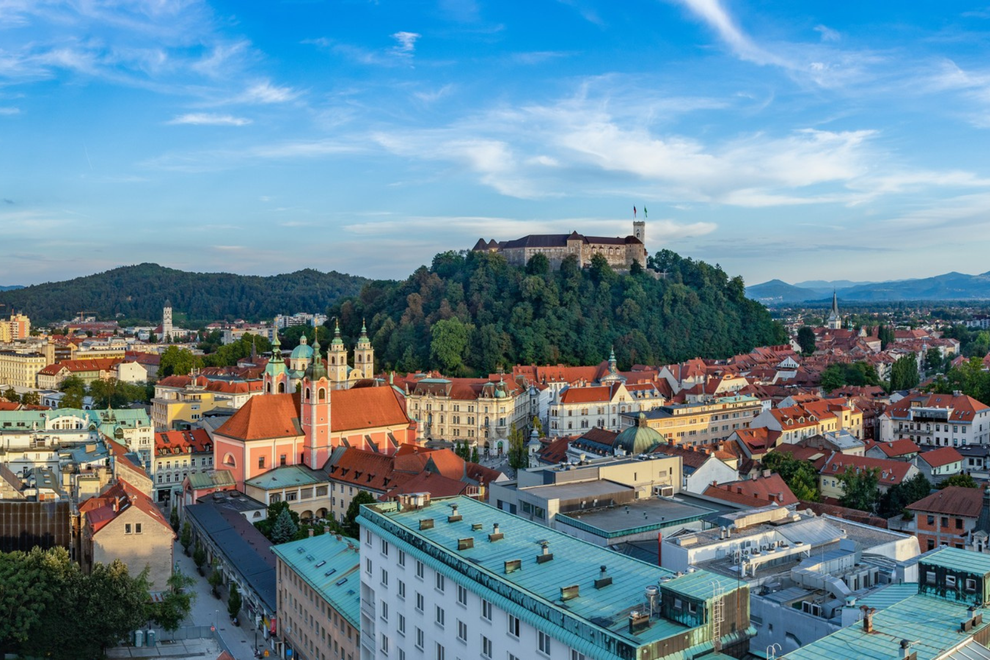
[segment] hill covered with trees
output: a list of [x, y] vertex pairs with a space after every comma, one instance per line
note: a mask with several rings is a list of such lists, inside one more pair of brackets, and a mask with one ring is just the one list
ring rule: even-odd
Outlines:
[[761, 304], [746, 298], [742, 277], [730, 277], [719, 267], [688, 259], [665, 249], [649, 259], [649, 267], [667, 275], [635, 267], [630, 274], [616, 274], [601, 256], [587, 269], [581, 270], [572, 256], [555, 272], [543, 255], [534, 256], [525, 268], [512, 267], [501, 255], [479, 252], [437, 254], [430, 268], [421, 267], [404, 281], [369, 281], [358, 296], [338, 302], [329, 313], [340, 317], [342, 330], [352, 342], [366, 319], [379, 368], [407, 371], [436, 367], [449, 375], [487, 374], [516, 363], [559, 364], [595, 364], [606, 358], [613, 345], [621, 369], [636, 363], [651, 364], [678, 361], [697, 356], [724, 357], [751, 350], [755, 346], [786, 342], [786, 333]]
[[172, 302], [176, 324], [194, 327], [216, 320], [244, 319], [253, 321], [273, 318], [277, 313], [324, 312], [328, 306], [343, 297], [356, 295], [368, 279], [331, 271], [326, 273], [311, 269], [275, 276], [249, 276], [226, 273], [200, 273], [183, 271], [147, 263], [117, 268], [101, 273], [65, 281], [48, 283], [0, 292], [0, 302], [12, 309], [26, 313], [38, 325], [71, 319], [81, 310], [96, 314], [100, 320], [112, 320], [119, 314], [130, 322], [158, 323], [161, 319], [163, 304], [167, 298]]

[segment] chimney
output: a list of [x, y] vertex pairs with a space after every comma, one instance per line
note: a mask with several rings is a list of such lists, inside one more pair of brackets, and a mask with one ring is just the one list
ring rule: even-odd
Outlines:
[[900, 656], [901, 660], [908, 660], [913, 657], [917, 655], [910, 652], [911, 641], [907, 639], [902, 639], [900, 643], [901, 654]]
[[311, 526], [308, 531], [308, 535], [309, 537], [313, 537], [314, 535], [314, 530]]
[[613, 579], [609, 576], [607, 576], [607, 569], [606, 565], [600, 565], [600, 577], [596, 579], [594, 584], [596, 589], [600, 589], [611, 584]]
[[864, 614], [863, 623], [863, 631], [868, 634], [874, 633], [873, 624], [873, 615], [875, 611], [875, 608], [864, 606], [860, 607]]
[[541, 554], [537, 555], [536, 559], [538, 564], [542, 564], [547, 562], [553, 560], [553, 554], [549, 550], [549, 541], [545, 540], [540, 541], [541, 549]]

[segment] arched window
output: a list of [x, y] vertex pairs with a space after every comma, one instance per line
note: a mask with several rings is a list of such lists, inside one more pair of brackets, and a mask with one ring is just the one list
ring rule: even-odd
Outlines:
[[265, 386], [266, 388], [266, 393], [269, 393], [269, 395], [272, 391], [271, 384], [270, 380], [269, 382], [267, 382]]
[[331, 356], [330, 361], [331, 365], [336, 365], [336, 360], [335, 356]]
[[305, 391], [305, 401], [309, 401], [311, 397], [311, 392], [310, 388], [307, 387]]
[[285, 385], [284, 380], [283, 382], [279, 382], [278, 387], [278, 392], [281, 393], [285, 393]]
[[326, 390], [323, 388], [319, 388], [318, 391], [318, 397], [319, 401], [324, 401], [326, 398]]
[[227, 453], [223, 460], [224, 465], [227, 465], [232, 467], [236, 467], [236, 463], [234, 457], [231, 453]]

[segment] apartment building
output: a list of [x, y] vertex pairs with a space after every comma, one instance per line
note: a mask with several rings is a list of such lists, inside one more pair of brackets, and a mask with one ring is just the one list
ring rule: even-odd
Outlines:
[[880, 441], [885, 442], [907, 438], [920, 445], [931, 446], [948, 446], [985, 445], [990, 444], [990, 407], [957, 391], [952, 394], [918, 394], [909, 396], [890, 405], [880, 417]]
[[[755, 397], [747, 395], [733, 395], [726, 397], [712, 397], [692, 403], [662, 405], [655, 409], [645, 413], [647, 425], [675, 444], [695, 446], [716, 444], [725, 440], [740, 429], [749, 428], [762, 410], [762, 403]], [[637, 415], [628, 413], [622, 416], [622, 426], [625, 428], [636, 425]]]

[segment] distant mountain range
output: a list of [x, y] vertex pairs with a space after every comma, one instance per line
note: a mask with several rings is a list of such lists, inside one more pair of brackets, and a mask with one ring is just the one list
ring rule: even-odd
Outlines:
[[5, 285], [0, 285], [0, 291], [6, 291], [15, 290], [23, 288], [25, 288], [21, 285], [11, 285], [3, 286]]
[[840, 302], [942, 301], [959, 300], [990, 300], [990, 272], [976, 275], [952, 272], [928, 278], [879, 282], [851, 282], [843, 280], [833, 282], [810, 281], [792, 285], [777, 279], [747, 287], [746, 296], [768, 305], [783, 305], [810, 302], [827, 301], [834, 290], [839, 292]]

